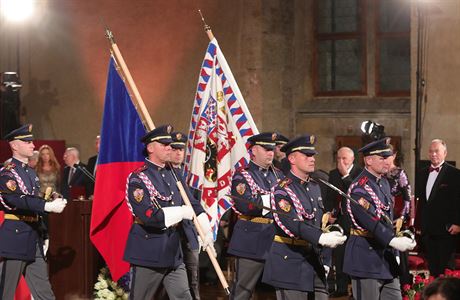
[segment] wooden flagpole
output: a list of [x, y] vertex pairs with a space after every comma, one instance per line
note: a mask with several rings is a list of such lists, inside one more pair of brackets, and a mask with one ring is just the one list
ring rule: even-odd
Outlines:
[[[129, 71], [118, 47], [115, 42], [113, 34], [110, 30], [106, 28], [106, 36], [110, 42], [113, 54], [121, 70], [122, 74], [126, 80], [129, 88], [132, 92], [134, 97], [132, 99], [135, 105], [139, 110], [138, 111], [149, 132], [155, 128], [154, 124], [147, 110], [140, 94]], [[207, 246], [206, 251], [222, 285], [227, 295], [230, 294], [229, 286], [212, 249]], [[172, 168], [172, 171], [178, 188], [185, 204], [191, 206], [191, 203], [180, 180], [179, 181]], [[193, 212], [193, 222], [203, 242], [205, 239], [205, 234], [198, 221], [196, 214]]]

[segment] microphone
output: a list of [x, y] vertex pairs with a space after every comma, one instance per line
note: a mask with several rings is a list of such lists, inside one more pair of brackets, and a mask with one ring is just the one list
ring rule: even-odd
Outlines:
[[84, 174], [85, 175], [94, 183], [95, 181], [95, 177], [83, 166], [78, 164], [74, 164], [73, 167], [82, 171]]

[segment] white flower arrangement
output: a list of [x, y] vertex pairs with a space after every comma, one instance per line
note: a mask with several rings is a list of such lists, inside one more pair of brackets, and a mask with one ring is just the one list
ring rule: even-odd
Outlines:
[[123, 287], [119, 286], [117, 282], [114, 282], [111, 278], [110, 273], [107, 267], [100, 268], [101, 269], [96, 282], [94, 286], [94, 292], [95, 300], [129, 300], [129, 293], [124, 290]]

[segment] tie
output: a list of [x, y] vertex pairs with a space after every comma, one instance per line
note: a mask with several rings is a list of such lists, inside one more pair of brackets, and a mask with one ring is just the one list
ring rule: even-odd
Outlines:
[[69, 185], [75, 172], [75, 168], [71, 167], [69, 171], [68, 183]]
[[430, 166], [429, 171], [430, 173], [434, 171], [439, 172], [440, 168], [441, 167], [434, 167]]

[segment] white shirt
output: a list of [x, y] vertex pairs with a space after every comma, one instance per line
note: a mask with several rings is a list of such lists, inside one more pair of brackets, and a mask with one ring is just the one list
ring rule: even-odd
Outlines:
[[[444, 160], [439, 166], [439, 172], [435, 171], [430, 172], [428, 178], [426, 186], [426, 198], [428, 202], [428, 200], [430, 195], [434, 184], [438, 176], [444, 162]], [[434, 168], [436, 166], [431, 165], [431, 167], [433, 167]]]

